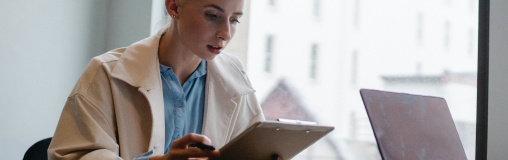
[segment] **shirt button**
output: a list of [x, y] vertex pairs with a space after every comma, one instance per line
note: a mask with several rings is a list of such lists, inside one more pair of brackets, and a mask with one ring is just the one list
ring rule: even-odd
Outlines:
[[183, 101], [179, 101], [179, 106], [182, 107], [184, 103]]

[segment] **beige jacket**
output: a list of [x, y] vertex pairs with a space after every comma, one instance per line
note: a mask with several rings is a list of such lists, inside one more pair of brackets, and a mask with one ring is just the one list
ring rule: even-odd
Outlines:
[[[48, 159], [117, 159], [121, 157], [125, 159], [132, 159], [149, 150], [153, 150], [155, 155], [163, 155], [165, 139], [164, 108], [158, 57], [158, 49], [160, 37], [164, 32], [164, 28], [158, 34], [137, 42], [126, 48], [117, 49], [93, 58], [75, 86], [64, 107], [55, 133], [48, 151]], [[215, 147], [220, 148], [255, 122], [265, 120], [262, 111], [258, 104], [252, 88], [242, 65], [237, 57], [222, 52], [214, 60], [208, 61], [205, 95], [205, 110], [202, 134], [208, 136]]]

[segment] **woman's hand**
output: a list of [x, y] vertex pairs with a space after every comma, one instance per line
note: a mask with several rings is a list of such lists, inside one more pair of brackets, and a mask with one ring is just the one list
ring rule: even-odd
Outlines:
[[208, 144], [206, 145], [211, 145], [211, 141], [205, 136], [203, 135], [193, 134], [191, 133], [181, 138], [176, 140], [173, 142], [169, 152], [167, 154], [158, 156], [154, 156], [150, 157], [150, 160], [179, 160], [198, 159], [218, 159], [220, 155], [219, 151], [217, 150], [212, 151], [208, 150], [202, 150], [198, 148], [189, 147], [190, 144], [199, 143]]

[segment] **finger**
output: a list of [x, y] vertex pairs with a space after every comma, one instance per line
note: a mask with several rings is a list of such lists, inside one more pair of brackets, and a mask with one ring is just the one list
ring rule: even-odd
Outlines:
[[187, 148], [188, 145], [196, 143], [201, 143], [209, 145], [211, 145], [211, 142], [209, 138], [203, 135], [193, 134], [191, 133], [181, 138], [176, 140], [172, 143], [172, 147], [170, 148]]
[[219, 151], [216, 151], [202, 150], [198, 148], [192, 148], [188, 149], [180, 149], [172, 151], [170, 151], [170, 159], [180, 159], [199, 158], [206, 158], [204, 157], [211, 159], [218, 159], [219, 155]]
[[212, 156], [208, 157], [194, 158], [189, 158], [189, 160], [195, 159], [198, 160], [206, 160], [204, 159], [209, 160], [218, 160], [220, 156], [220, 152], [217, 150], [213, 151], [208, 151], [211, 152]]

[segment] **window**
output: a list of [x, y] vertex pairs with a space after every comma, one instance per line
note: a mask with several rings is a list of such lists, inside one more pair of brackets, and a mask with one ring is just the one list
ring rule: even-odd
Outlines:
[[314, 0], [313, 3], [313, 16], [318, 17], [320, 16], [320, 6], [321, 8], [320, 0]]
[[310, 77], [311, 79], [315, 79], [316, 78], [317, 66], [318, 51], [318, 47], [315, 43], [313, 46], [312, 44], [312, 48], [310, 58]]
[[358, 72], [357, 74], [358, 66], [358, 52], [356, 51], [354, 51], [352, 55], [352, 60], [351, 65], [352, 63], [351, 70], [351, 83], [352, 85], [356, 85], [357, 83]]
[[273, 36], [269, 35], [266, 39], [266, 51], [265, 64], [264, 68], [265, 72], [271, 72], [272, 70], [272, 65], [273, 49]]
[[415, 69], [416, 67], [416, 75], [422, 75], [422, 66], [421, 62], [417, 62]]
[[423, 40], [423, 13], [419, 12], [418, 14], [417, 21], [417, 40], [420, 45], [424, 42], [422, 42]]
[[275, 6], [276, 1], [275, 3], [276, 0], [268, 0], [268, 4], [271, 6]]
[[447, 20], [444, 24], [444, 46], [446, 50], [448, 50], [450, 45], [450, 22], [448, 21]]
[[355, 28], [359, 28], [360, 12], [360, 0], [354, 0], [354, 18], [353, 16], [354, 24]]
[[[442, 97], [446, 99], [468, 159], [474, 159], [475, 152], [476, 94], [477, 56], [470, 56], [469, 52], [474, 55], [477, 45], [476, 36], [478, 18], [474, 16], [468, 8], [470, 1], [453, 0], [449, 5], [444, 1], [415, 1], [410, 3], [405, 0], [379, 1], [364, 1], [358, 0], [338, 1], [330, 0], [326, 1], [311, 0], [307, 1], [291, 1], [291, 6], [279, 5], [276, 20], [269, 20], [274, 16], [269, 7], [254, 7], [266, 5], [266, 1], [252, 1], [249, 28], [247, 70], [249, 77], [265, 115], [269, 118], [283, 118], [315, 121], [319, 124], [336, 126], [336, 130], [329, 135], [330, 139], [323, 139], [293, 159], [362, 159], [369, 160], [380, 159], [373, 133], [360, 96], [358, 92], [360, 88], [376, 89]], [[296, 14], [303, 11], [310, 12], [312, 18], [302, 18]], [[326, 23], [315, 23], [315, 15], [326, 17]], [[273, 62], [273, 57], [277, 57], [277, 63]], [[323, 8], [335, 8], [327, 11]], [[461, 48], [454, 48], [457, 43]], [[270, 70], [270, 74], [263, 74]]]

